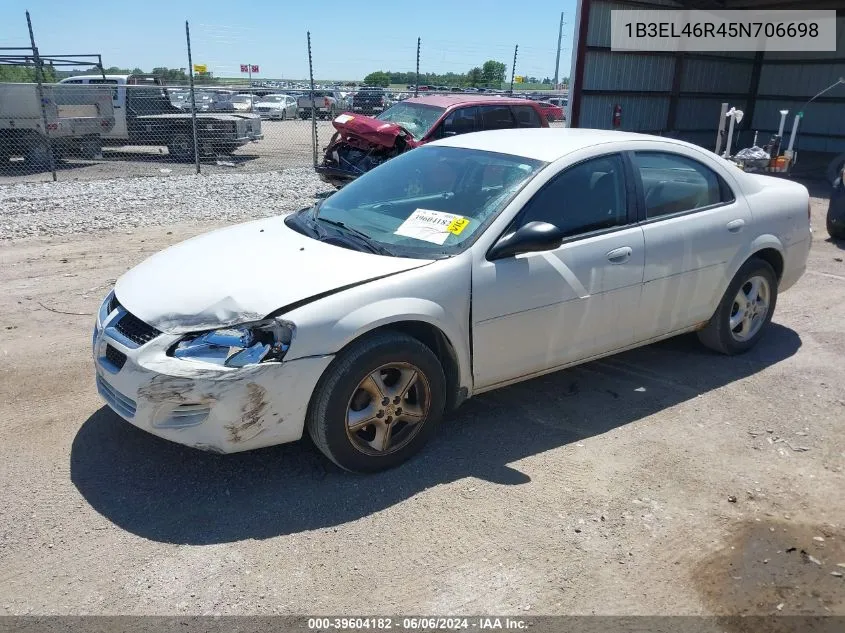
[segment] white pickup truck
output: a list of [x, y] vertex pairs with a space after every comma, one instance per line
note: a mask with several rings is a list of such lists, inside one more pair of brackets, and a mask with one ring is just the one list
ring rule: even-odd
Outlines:
[[[159, 79], [143, 75], [86, 75], [65, 78], [59, 83], [76, 85], [79, 93], [84, 93], [92, 88], [109, 87], [112, 96], [116, 121], [113, 130], [103, 136], [105, 143], [112, 145], [150, 145], [167, 147], [170, 155], [177, 160], [190, 160], [194, 159], [192, 119], [191, 113], [173, 105], [164, 87]], [[230, 154], [246, 143], [262, 139], [261, 120], [258, 115], [246, 113], [201, 112], [197, 114], [197, 140], [201, 155]]]
[[115, 120], [110, 89], [102, 88], [81, 94], [70, 87], [58, 85], [43, 85], [42, 92], [44, 110], [43, 114], [36, 84], [10, 84], [0, 84], [0, 165], [8, 163], [11, 158], [22, 157], [25, 161], [34, 165], [46, 165], [49, 161], [49, 142], [52, 146], [54, 159], [58, 160], [66, 155], [75, 153], [83, 158], [96, 158], [101, 150], [101, 135], [110, 133], [115, 124]]

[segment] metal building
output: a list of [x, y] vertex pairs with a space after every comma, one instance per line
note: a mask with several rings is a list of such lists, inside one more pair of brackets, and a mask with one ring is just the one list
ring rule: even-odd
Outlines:
[[[674, 136], [715, 150], [722, 102], [744, 111], [744, 119], [737, 128], [734, 149], [752, 145], [755, 130], [763, 141], [778, 131], [781, 110], [789, 110], [787, 133], [791, 128], [792, 118], [813, 96], [845, 75], [845, 0], [579, 0], [575, 32], [575, 54], [572, 62], [569, 121], [572, 127], [614, 128], [614, 111], [618, 116], [618, 129]], [[618, 9], [837, 9], [837, 47], [835, 52], [719, 52], [715, 53], [671, 52], [615, 52], [611, 50], [611, 10]], [[845, 125], [845, 84], [841, 84], [805, 107], [796, 142], [796, 149], [832, 164], [845, 158]]]

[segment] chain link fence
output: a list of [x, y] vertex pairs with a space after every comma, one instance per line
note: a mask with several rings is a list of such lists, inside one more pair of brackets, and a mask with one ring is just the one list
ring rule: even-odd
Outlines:
[[0, 82], [0, 183], [109, 179], [113, 178], [242, 172], [257, 173], [316, 166], [336, 131], [331, 122], [345, 112], [373, 117], [408, 97], [441, 94], [457, 95], [499, 94], [563, 101], [564, 94], [551, 92], [516, 94], [509, 91], [449, 86], [414, 85], [374, 89], [355, 84], [314, 81], [309, 33], [307, 54], [313, 78], [297, 81], [236, 80], [214, 83], [199, 78], [195, 85], [146, 74], [112, 75], [102, 70], [102, 62], [84, 74], [58, 79], [50, 60], [39, 59], [35, 46], [15, 68], [23, 68], [24, 81]]

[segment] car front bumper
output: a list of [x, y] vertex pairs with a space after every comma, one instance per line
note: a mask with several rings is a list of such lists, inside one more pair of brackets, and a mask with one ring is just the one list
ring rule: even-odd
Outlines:
[[169, 357], [165, 352], [182, 336], [161, 334], [148, 342], [139, 345], [122, 334], [115, 325], [127, 313], [119, 308], [95, 325], [93, 344], [96, 387], [101, 396], [115, 413], [138, 428], [168, 440], [203, 450], [221, 453], [231, 453], [298, 440], [302, 436], [307, 409], [314, 387], [333, 356], [323, 356], [251, 365], [238, 369], [220, 367], [199, 361]]

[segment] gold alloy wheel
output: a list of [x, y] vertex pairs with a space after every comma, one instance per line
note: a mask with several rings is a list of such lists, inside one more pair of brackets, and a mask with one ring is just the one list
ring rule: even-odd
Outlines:
[[729, 324], [731, 334], [736, 341], [743, 342], [749, 340], [757, 334], [763, 325], [768, 314], [771, 301], [771, 291], [767, 279], [759, 275], [755, 275], [745, 282], [738, 292], [732, 305]]
[[384, 364], [369, 374], [358, 384], [347, 406], [346, 421], [346, 433], [351, 443], [357, 450], [370, 455], [384, 455], [393, 453], [409, 443], [421, 430], [431, 405], [431, 392], [428, 379], [421, 370], [411, 364], [399, 362]]

